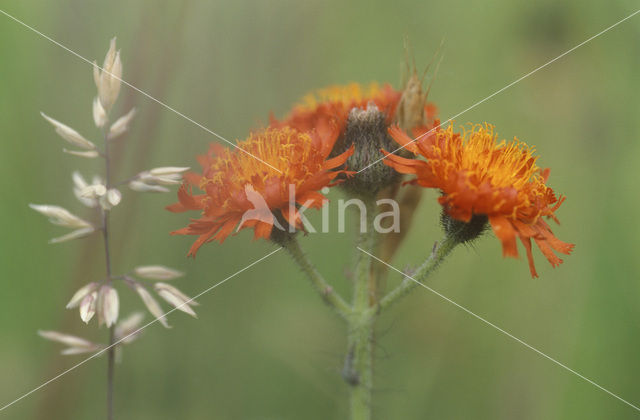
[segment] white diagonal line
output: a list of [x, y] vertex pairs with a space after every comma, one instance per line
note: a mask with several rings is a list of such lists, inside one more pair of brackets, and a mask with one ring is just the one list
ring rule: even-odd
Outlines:
[[190, 299], [167, 312], [161, 316], [154, 319], [145, 325], [139, 328], [135, 331], [129, 334], [80, 362], [64, 371], [35, 388], [9, 403], [1, 407], [0, 408], [0, 412], [30, 395], [84, 364], [98, 356], [149, 326], [155, 323], [160, 319], [165, 317], [175, 311], [179, 309], [224, 283], [230, 279], [241, 273], [281, 250], [283, 248], [279, 248], [257, 260], [219, 282], [201, 292]]
[[[449, 118], [438, 126], [433, 128], [417, 137], [408, 143], [398, 148], [389, 154], [394, 154], [409, 145], [417, 141], [421, 138], [427, 135], [439, 127], [443, 127], [451, 122], [456, 118], [476, 107], [497, 95], [549, 65], [603, 34], [636, 15], [636, 14], [640, 13], [640, 9], [615, 23], [589, 38], [535, 69], [515, 80], [507, 85], [481, 100], [468, 107], [462, 111]], [[382, 157], [357, 172], [357, 174], [367, 169], [385, 159], [387, 157]]]
[[[192, 119], [184, 114], [133, 85], [119, 77], [97, 65], [95, 65], [98, 68], [109, 75], [148, 98], [167, 109], [171, 111], [209, 133], [244, 153], [252, 157], [280, 173], [282, 172], [267, 162], [238, 146], [234, 143]], [[82, 60], [91, 65], [94, 66], [94, 63], [81, 55], [62, 44], [8, 13], [0, 8], [0, 13], [4, 14], [4, 15], [37, 34]]]
[[506, 331], [461, 305], [452, 300], [426, 285], [422, 283], [396, 268], [359, 247], [357, 249], [393, 270], [399, 273], [408, 279], [413, 281], [424, 288], [457, 307], [479, 320], [518, 342], [533, 351], [589, 383], [608, 394], [638, 411], [640, 411], [640, 408], [622, 398], [593, 381], [546, 354]]

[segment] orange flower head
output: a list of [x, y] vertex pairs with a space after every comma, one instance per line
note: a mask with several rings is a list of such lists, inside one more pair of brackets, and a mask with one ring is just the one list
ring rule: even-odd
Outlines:
[[[179, 202], [167, 207], [171, 212], [183, 212], [189, 210], [198, 210], [202, 212], [201, 219], [193, 219], [189, 225], [171, 233], [181, 235], [198, 235], [188, 254], [194, 256], [201, 245], [216, 240], [222, 243], [232, 232], [248, 227], [254, 228], [255, 238], [270, 238], [274, 224], [281, 229], [281, 222], [303, 230], [302, 218], [296, 207], [296, 203], [309, 207], [320, 208], [323, 204], [324, 196], [318, 191], [327, 186], [331, 186], [336, 176], [347, 172], [343, 170], [332, 170], [342, 165], [352, 153], [353, 149], [333, 158], [327, 159], [339, 134], [336, 129], [322, 137], [314, 133], [302, 133], [292, 128], [267, 128], [251, 135], [248, 139], [237, 144], [240, 149], [226, 149], [216, 144], [212, 145], [208, 154], [198, 158], [203, 170], [202, 174], [189, 174], [185, 176], [185, 182], [178, 191]], [[197, 186], [205, 193], [194, 195], [191, 191], [191, 185]]]
[[344, 85], [333, 85], [308, 94], [295, 106], [289, 116], [280, 122], [272, 118], [271, 126], [289, 126], [304, 132], [315, 130], [322, 132], [336, 123], [340, 132], [344, 130], [351, 109], [356, 108], [365, 109], [370, 102], [374, 103], [380, 111], [384, 113], [390, 122], [393, 118], [402, 93], [395, 90], [388, 84], [381, 86], [376, 83], [372, 83], [366, 86], [355, 83]]
[[452, 127], [416, 130], [417, 142], [413, 140], [397, 127], [390, 128], [389, 133], [399, 144], [415, 154], [421, 155], [427, 160], [408, 159], [383, 151], [386, 156], [385, 163], [402, 173], [417, 175], [410, 183], [441, 190], [442, 194], [439, 201], [447, 215], [456, 220], [467, 223], [477, 216], [487, 217], [493, 231], [502, 244], [504, 256], [518, 257], [516, 238], [520, 239], [526, 251], [532, 276], [537, 277], [532, 255], [531, 238], [554, 268], [563, 262], [553, 251], [569, 255], [574, 246], [556, 238], [542, 216], [550, 218], [557, 222], [555, 212], [564, 200], [564, 197], [557, 197], [552, 189], [546, 185], [549, 174], [549, 169], [541, 170], [537, 165], [533, 149], [516, 139], [510, 142], [498, 142], [492, 125], [472, 125], [461, 133], [454, 132]]

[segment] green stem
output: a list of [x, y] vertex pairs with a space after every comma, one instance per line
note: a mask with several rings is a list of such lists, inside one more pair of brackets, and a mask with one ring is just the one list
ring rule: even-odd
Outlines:
[[[109, 328], [109, 343], [107, 359], [107, 420], [113, 420], [113, 405], [114, 385], [115, 363], [115, 349], [114, 345], [115, 339], [115, 324]], [[107, 281], [108, 285], [112, 283], [111, 257], [109, 238], [109, 217], [110, 213], [107, 209], [102, 209], [102, 227], [105, 257], [105, 262]], [[103, 130], [104, 147], [105, 177], [105, 186], [108, 191], [111, 187], [111, 173], [110, 160], [109, 141], [107, 135], [107, 129], [108, 125], [106, 121]]]
[[418, 286], [418, 282], [422, 283], [431, 274], [436, 270], [443, 261], [451, 252], [459, 242], [451, 236], [443, 238], [441, 243], [435, 245], [431, 254], [423, 264], [418, 269], [413, 275], [405, 277], [400, 284], [381, 299], [375, 310], [378, 312], [387, 308]]
[[[372, 260], [370, 256], [358, 250], [355, 274], [353, 300], [353, 313], [348, 322], [348, 352], [343, 374], [351, 387], [350, 408], [352, 420], [370, 420], [372, 408], [373, 368], [373, 352], [375, 313], [370, 312], [370, 299], [375, 292], [370, 281]], [[370, 252], [374, 249], [376, 236], [373, 224], [376, 215], [375, 210], [375, 197], [368, 197], [364, 200], [366, 207], [366, 230], [359, 235], [358, 247]]]
[[301, 248], [299, 243], [294, 236], [290, 236], [279, 242], [289, 253], [301, 269], [310, 279], [314, 287], [318, 292], [326, 303], [336, 311], [342, 318], [347, 319], [351, 313], [351, 307], [333, 288], [322, 276], [313, 265]]

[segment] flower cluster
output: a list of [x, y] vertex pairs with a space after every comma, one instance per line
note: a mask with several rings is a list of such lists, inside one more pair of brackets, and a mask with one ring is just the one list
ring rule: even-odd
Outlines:
[[[79, 171], [72, 172], [73, 194], [81, 204], [89, 208], [93, 216], [81, 217], [60, 206], [39, 204], [29, 204], [32, 209], [48, 217], [51, 223], [72, 230], [67, 234], [51, 239], [50, 243], [58, 243], [77, 239], [101, 232], [104, 238], [106, 255], [110, 253], [108, 242], [109, 231], [108, 227], [109, 213], [122, 202], [122, 194], [118, 187], [127, 184], [132, 191], [169, 192], [167, 186], [181, 183], [182, 174], [190, 168], [180, 167], [161, 167], [141, 172], [120, 183], [115, 183], [110, 179], [109, 160], [109, 144], [124, 137], [136, 113], [135, 108], [110, 123], [110, 114], [119, 95], [122, 75], [122, 61], [113, 38], [101, 69], [94, 61], [94, 77], [97, 93], [92, 105], [94, 125], [101, 130], [104, 143], [102, 148], [70, 127], [42, 113], [42, 117], [55, 128], [55, 132], [75, 148], [64, 151], [73, 155], [90, 159], [103, 158], [105, 176], [94, 175], [89, 182]], [[159, 265], [134, 267], [130, 272], [118, 275], [112, 273], [110, 257], [105, 262], [107, 268], [105, 278], [85, 284], [72, 297], [66, 307], [70, 309], [78, 309], [82, 322], [89, 323], [95, 316], [99, 326], [115, 327], [109, 344], [118, 343], [127, 344], [139, 335], [134, 333], [142, 320], [142, 314], [136, 313], [118, 323], [120, 311], [120, 300], [116, 285], [119, 280], [135, 291], [151, 314], [168, 327], [163, 311], [152, 291], [173, 307], [194, 316], [192, 306], [196, 303], [174, 287], [164, 282], [183, 276], [181, 272]], [[108, 346], [91, 342], [82, 338], [53, 331], [45, 331], [40, 333], [45, 338], [63, 343], [70, 347], [62, 353], [74, 354], [99, 350]], [[147, 281], [154, 281], [152, 286], [146, 285]]]
[[[531, 248], [532, 239], [554, 267], [562, 262], [553, 251], [569, 254], [574, 247], [555, 238], [543, 217], [555, 219], [554, 213], [562, 202], [546, 184], [549, 171], [538, 168], [531, 148], [518, 141], [498, 143], [490, 125], [474, 125], [460, 133], [440, 127], [435, 106], [428, 102], [415, 71], [401, 92], [386, 84], [332, 86], [318, 90], [304, 97], [282, 121], [272, 116], [269, 128], [254, 134], [237, 145], [248, 153], [227, 150], [213, 145], [208, 155], [199, 158], [203, 171], [202, 175], [189, 174], [178, 194], [179, 202], [168, 208], [172, 211], [200, 210], [203, 216], [173, 234], [199, 235], [189, 253], [193, 256], [201, 245], [212, 240], [222, 241], [234, 231], [246, 227], [255, 228], [255, 237], [269, 238], [274, 225], [283, 220], [296, 228], [302, 228], [294, 213], [285, 211], [292, 198], [287, 196], [287, 185], [301, 186], [293, 200], [300, 205], [310, 196], [314, 207], [321, 205], [322, 195], [317, 192], [323, 187], [341, 183], [349, 193], [374, 195], [385, 188], [399, 183], [403, 173], [417, 175], [409, 183], [440, 190], [447, 234], [458, 234], [461, 242], [472, 239], [484, 230], [487, 220], [502, 243], [504, 256], [517, 256], [516, 237], [524, 244], [532, 276], [536, 277]], [[264, 196], [269, 211], [256, 220], [243, 222], [243, 215], [255, 207], [253, 196]], [[205, 193], [194, 195], [190, 190], [194, 184]], [[271, 169], [253, 157], [275, 165]], [[422, 155], [426, 160], [414, 159], [415, 155]], [[415, 134], [416, 140], [410, 138], [407, 133]]]
[[[365, 150], [373, 150], [377, 159], [380, 147], [391, 143], [386, 130], [395, 120], [396, 112], [403, 103], [403, 92], [395, 90], [389, 85], [370, 84], [366, 87], [354, 83], [343, 86], [330, 86], [305, 96], [284, 120], [279, 121], [272, 117], [269, 127], [251, 134], [246, 140], [238, 143], [238, 149], [230, 150], [214, 144], [207, 154], [198, 158], [203, 170], [202, 174], [189, 173], [185, 177], [185, 183], [178, 191], [179, 202], [167, 208], [172, 212], [201, 211], [202, 217], [172, 234], [199, 236], [188, 253], [193, 256], [204, 243], [216, 240], [222, 242], [233, 232], [246, 227], [254, 228], [255, 238], [272, 238], [273, 226], [282, 227], [280, 222], [301, 231], [304, 227], [294, 204], [317, 208], [323, 205], [324, 196], [319, 191], [325, 187], [358, 181], [355, 170], [370, 161], [352, 160], [357, 156], [362, 156]], [[264, 199], [269, 211], [244, 222], [243, 214], [254, 209], [257, 199]], [[424, 124], [433, 119], [435, 107], [424, 99], [419, 113], [426, 115], [420, 121]], [[366, 132], [369, 120], [375, 120], [373, 130]], [[360, 132], [361, 141], [352, 141], [354, 132]], [[193, 185], [202, 190], [204, 194], [192, 194]], [[393, 173], [386, 177], [397, 182], [397, 174]], [[368, 187], [376, 191], [378, 186], [369, 183]], [[289, 191], [295, 191], [291, 197]]]

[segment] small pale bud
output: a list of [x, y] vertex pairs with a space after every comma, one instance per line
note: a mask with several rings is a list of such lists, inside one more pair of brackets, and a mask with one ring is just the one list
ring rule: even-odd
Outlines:
[[80, 192], [81, 197], [96, 199], [105, 195], [107, 191], [105, 186], [101, 184], [95, 184], [84, 187]]
[[99, 291], [98, 304], [99, 318], [105, 323], [107, 327], [111, 327], [117, 321], [119, 309], [119, 301], [117, 291], [112, 287], [108, 285], [103, 285]]
[[99, 128], [103, 127], [107, 121], [107, 116], [106, 112], [102, 106], [100, 100], [96, 97], [93, 102], [93, 117], [95, 125]]
[[87, 228], [77, 229], [70, 233], [62, 236], [51, 239], [49, 242], [51, 244], [59, 243], [82, 238], [88, 236], [96, 231], [94, 227], [89, 227]]
[[88, 295], [83, 298], [79, 308], [80, 316], [83, 322], [88, 324], [96, 312], [96, 308], [98, 296], [97, 290]]
[[160, 265], [149, 265], [147, 266], [139, 266], [134, 268], [134, 273], [139, 277], [147, 279], [158, 280], [171, 280], [183, 276], [182, 272]]
[[154, 176], [160, 176], [175, 175], [180, 174], [190, 169], [190, 167], [160, 167], [149, 170], [149, 173]]
[[153, 297], [142, 285], [136, 284], [135, 287], [137, 292], [141, 298], [143, 302], [149, 311], [165, 328], [169, 328], [168, 323], [160, 306], [156, 300]]
[[73, 171], [72, 178], [74, 185], [73, 191], [76, 198], [83, 204], [88, 207], [92, 208], [96, 206], [97, 204], [96, 200], [91, 198], [83, 197], [81, 193], [83, 189], [89, 186], [89, 185], [84, 178], [78, 171]]
[[57, 342], [73, 347], [81, 347], [85, 348], [95, 346], [95, 344], [83, 338], [67, 334], [62, 333], [55, 331], [38, 331], [38, 334], [45, 339]]
[[99, 156], [99, 152], [95, 150], [91, 151], [77, 151], [65, 149], [63, 149], [63, 152], [69, 154], [79, 157], [90, 158], [95, 158]]
[[151, 185], [141, 181], [137, 180], [131, 180], [128, 185], [133, 191], [144, 192], [154, 192], [165, 193], [171, 191], [163, 186], [155, 185]]
[[154, 286], [155, 291], [166, 301], [177, 309], [197, 318], [197, 315], [189, 305], [189, 303], [193, 300], [174, 287], [165, 283], [156, 283]]
[[65, 125], [41, 112], [41, 115], [51, 124], [55, 127], [55, 131], [64, 139], [70, 143], [78, 147], [88, 150], [95, 150], [96, 146], [91, 142], [87, 140], [75, 130]]
[[50, 205], [45, 205], [29, 204], [29, 207], [48, 217], [51, 223], [65, 227], [72, 228], [93, 228], [93, 226], [88, 222], [72, 214], [62, 207]]
[[121, 200], [122, 196], [119, 190], [113, 188], [108, 190], [106, 194], [100, 197], [99, 201], [102, 208], [106, 210], [109, 210], [119, 204]]
[[109, 130], [108, 137], [109, 141], [115, 139], [125, 133], [129, 128], [130, 123], [136, 113], [136, 109], [134, 107], [126, 114], [115, 121], [111, 126]]
[[107, 199], [108, 203], [112, 206], [115, 206], [119, 204], [122, 198], [120, 191], [114, 188], [110, 189], [107, 193]]
[[81, 288], [74, 294], [69, 302], [66, 306], [67, 309], [76, 308], [84, 298], [96, 290], [99, 284], [95, 282], [91, 282]]
[[128, 344], [136, 339], [141, 333], [140, 326], [141, 323], [144, 318], [144, 314], [140, 312], [135, 312], [124, 319], [117, 324], [114, 333], [116, 341], [119, 341], [124, 344]]
[[122, 64], [119, 51], [116, 51], [116, 40], [114, 37], [110, 43], [110, 47], [105, 57], [104, 63], [101, 70], [96, 74], [95, 70], [97, 66], [94, 66], [94, 78], [97, 86], [99, 99], [106, 112], [108, 112], [117, 99], [120, 90], [122, 71]]
[[61, 351], [61, 354], [66, 356], [69, 355], [74, 355], [94, 352], [103, 348], [105, 347], [103, 346], [95, 343], [91, 343], [91, 346], [85, 347], [70, 347]]

